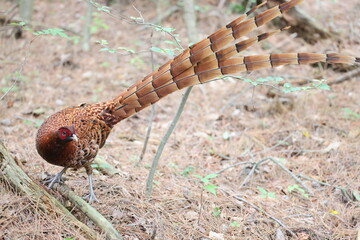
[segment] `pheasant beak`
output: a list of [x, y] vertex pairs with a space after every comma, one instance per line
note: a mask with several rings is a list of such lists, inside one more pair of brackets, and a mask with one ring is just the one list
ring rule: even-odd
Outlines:
[[71, 139], [77, 142], [78, 142], [78, 136], [77, 138], [76, 134], [73, 134], [71, 137]]

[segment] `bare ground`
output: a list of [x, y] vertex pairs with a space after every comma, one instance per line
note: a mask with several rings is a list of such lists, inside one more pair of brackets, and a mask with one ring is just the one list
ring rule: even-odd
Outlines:
[[[347, 198], [338, 187], [346, 188], [349, 196], [360, 191], [359, 177], [360, 123], [359, 77], [354, 77], [349, 81], [332, 86], [330, 91], [311, 90], [278, 95], [274, 99], [267, 94], [274, 86], [252, 86], [239, 80], [223, 80], [195, 87], [178, 125], [163, 153], [155, 178], [156, 183], [151, 198], [145, 198], [145, 184], [155, 151], [175, 112], [182, 92], [173, 94], [157, 104], [153, 130], [146, 155], [139, 167], [135, 166], [141, 151], [150, 111], [145, 110], [115, 127], [100, 155], [121, 172], [111, 177], [99, 173], [94, 176], [95, 191], [100, 202], [92, 204], [128, 239], [192, 239], [283, 239], [275, 236], [283, 233], [288, 239], [356, 239], [360, 226], [359, 202]], [[100, 52], [95, 40], [107, 39], [110, 46], [128, 48], [143, 51], [165, 39], [166, 35], [157, 33], [151, 38], [152, 31], [141, 26], [131, 25], [100, 13], [96, 17], [109, 28], [99, 29], [91, 37], [91, 49], [88, 53], [81, 50], [81, 43], [75, 44], [63, 38], [47, 36], [38, 37], [29, 45], [34, 36], [27, 31], [19, 40], [8, 34], [9, 29], [0, 32], [0, 86], [3, 91], [12, 84], [11, 79], [23, 66], [22, 78], [0, 103], [1, 139], [13, 155], [22, 161], [26, 172], [38, 182], [48, 174], [54, 174], [61, 169], [47, 163], [36, 153], [34, 141], [38, 124], [49, 115], [66, 106], [105, 100], [116, 95], [127, 86], [147, 75], [151, 70], [150, 53], [126, 56]], [[359, 5], [356, 0], [341, 1], [307, 1], [300, 7], [338, 35], [337, 39], [322, 40], [312, 46], [297, 38], [287, 41], [291, 35], [283, 33], [249, 50], [246, 54], [263, 53], [270, 51], [285, 52], [303, 51], [314, 52], [334, 51], [359, 56]], [[17, 195], [5, 184], [0, 184], [0, 239], [62, 239], [66, 237], [82, 239], [77, 230], [43, 214], [27, 197]], [[67, 27], [81, 33], [86, 9], [85, 1], [37, 1], [33, 18], [39, 29]], [[305, 66], [288, 66], [280, 69], [259, 71], [242, 76], [253, 80], [263, 76], [283, 77], [288, 81], [318, 78], [332, 81], [345, 74], [319, 65], [315, 67]], [[218, 188], [216, 196], [201, 189], [201, 184], [194, 174], [203, 176], [223, 170], [240, 162], [256, 162], [269, 157], [277, 159], [306, 185], [312, 193], [307, 199], [299, 190], [290, 193], [288, 187], [298, 183], [278, 165], [270, 160], [262, 162], [253, 173], [251, 163], [230, 167], [211, 181]], [[229, 13], [227, 6], [219, 10], [215, 1], [202, 1], [197, 4], [205, 11], [198, 12], [200, 35], [204, 37], [236, 16]], [[85, 170], [68, 171], [66, 183], [80, 195], [87, 193], [88, 189]], [[185, 32], [180, 12], [176, 12], [163, 22], [162, 26], [175, 27], [186, 45]], [[147, 21], [155, 16], [155, 6], [145, 1], [136, 1], [135, 4]], [[117, 15], [137, 16], [137, 12], [129, 5], [113, 5]], [[265, 215], [243, 201], [237, 200], [233, 196], [239, 196], [267, 212], [270, 216]], [[74, 208], [73, 213], [85, 223], [96, 229], [91, 222]], [[2, 0], [0, 10], [8, 10], [14, 3]], [[297, 235], [291, 238], [288, 231], [275, 222], [274, 217]], [[155, 55], [156, 66], [166, 61], [167, 57]], [[276, 197], [264, 197], [260, 189], [273, 193]], [[66, 200], [52, 192], [67, 205]], [[105, 238], [99, 231], [99, 239]]]

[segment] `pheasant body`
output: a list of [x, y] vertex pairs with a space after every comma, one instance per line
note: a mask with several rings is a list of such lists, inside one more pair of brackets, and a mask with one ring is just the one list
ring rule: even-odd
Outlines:
[[[58, 166], [69, 167], [77, 169], [82, 167], [86, 167], [89, 163], [96, 155], [98, 151], [104, 144], [113, 126], [111, 119], [106, 115], [104, 110], [109, 109], [109, 104], [105, 102], [106, 103], [88, 104], [90, 105], [82, 104], [78, 106], [69, 107], [52, 115], [46, 120], [38, 131], [36, 144], [39, 154], [50, 163]], [[64, 133], [58, 130], [63, 128], [66, 135], [66, 128], [77, 137], [76, 141], [69, 141], [69, 139], [60, 139], [58, 136]]]
[[114, 125], [156, 102], [171, 93], [187, 87], [206, 82], [221, 76], [290, 64], [308, 64], [317, 62], [340, 63], [352, 64], [360, 62], [359, 58], [345, 56], [334, 53], [326, 54], [304, 53], [288, 53], [248, 56], [240, 56], [239, 53], [253, 45], [287, 28], [261, 34], [255, 37], [240, 41], [238, 39], [275, 18], [301, 2], [303, 0], [291, 0], [265, 11], [252, 18], [247, 19], [249, 15], [265, 3], [260, 4], [203, 40], [186, 49], [176, 57], [163, 65], [158, 69], [111, 100], [106, 102], [91, 104], [82, 104], [78, 106], [69, 107], [54, 114], [47, 119], [38, 130], [36, 141], [36, 146], [39, 153], [45, 160], [52, 164], [65, 167], [62, 171], [51, 180], [50, 187], [56, 182], [60, 181], [61, 175], [69, 168], [77, 168], [85, 167], [89, 176], [90, 192], [89, 201], [96, 199], [92, 188], [91, 175], [92, 171], [90, 165], [99, 150], [104, 144]]

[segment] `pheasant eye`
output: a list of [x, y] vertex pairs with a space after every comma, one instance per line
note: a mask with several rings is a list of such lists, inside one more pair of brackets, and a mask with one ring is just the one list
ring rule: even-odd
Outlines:
[[71, 136], [72, 134], [70, 130], [66, 128], [60, 128], [58, 132], [59, 136], [59, 137], [61, 140], [65, 140], [66, 138]]

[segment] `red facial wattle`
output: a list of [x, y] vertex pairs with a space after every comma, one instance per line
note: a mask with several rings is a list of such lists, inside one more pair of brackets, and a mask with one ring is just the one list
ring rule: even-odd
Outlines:
[[58, 131], [59, 138], [62, 140], [65, 140], [73, 135], [73, 133], [67, 128], [60, 128]]

